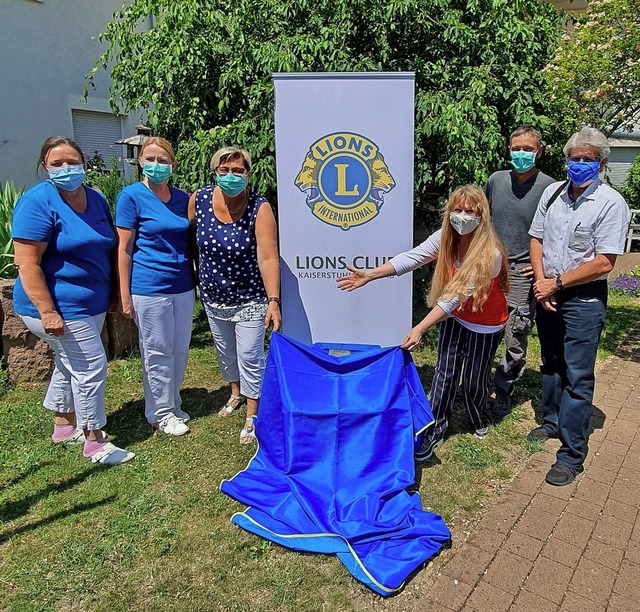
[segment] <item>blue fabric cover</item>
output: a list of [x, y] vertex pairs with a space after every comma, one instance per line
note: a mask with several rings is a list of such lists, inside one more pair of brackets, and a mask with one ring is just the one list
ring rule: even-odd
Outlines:
[[406, 491], [414, 482], [414, 435], [428, 426], [434, 419], [417, 372], [409, 354], [401, 349], [350, 345], [351, 354], [340, 356], [329, 355], [328, 345], [305, 346], [276, 332], [272, 333], [256, 430], [260, 448], [246, 469], [221, 485], [222, 492], [251, 507], [233, 516], [231, 521], [244, 529], [283, 546], [302, 551], [337, 554], [353, 576], [384, 597], [400, 589], [410, 573], [439, 552], [451, 534], [440, 516], [422, 510], [419, 494]]

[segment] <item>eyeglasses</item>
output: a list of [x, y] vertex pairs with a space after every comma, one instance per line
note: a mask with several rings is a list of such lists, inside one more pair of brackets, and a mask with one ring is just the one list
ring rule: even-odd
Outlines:
[[226, 175], [230, 173], [236, 176], [241, 176], [246, 175], [247, 171], [244, 167], [235, 167], [231, 168], [224, 166], [219, 166], [216, 170], [217, 174], [221, 176]]
[[567, 161], [575, 163], [583, 162], [584, 163], [590, 163], [602, 161], [600, 157], [593, 158], [591, 157], [584, 157], [570, 156], [572, 157], [567, 157]]

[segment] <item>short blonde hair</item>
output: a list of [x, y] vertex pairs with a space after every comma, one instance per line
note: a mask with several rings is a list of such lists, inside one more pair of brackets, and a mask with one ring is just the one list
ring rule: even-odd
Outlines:
[[176, 158], [174, 150], [171, 144], [165, 139], [161, 137], [153, 136], [146, 139], [143, 144], [137, 157], [142, 157], [143, 152], [148, 146], [152, 145], [156, 145], [163, 149], [170, 155], [172, 162], [176, 162]]
[[247, 172], [251, 172], [251, 159], [250, 155], [246, 150], [234, 147], [223, 147], [214, 153], [210, 162], [210, 168], [215, 171], [221, 164], [237, 159], [241, 159]]

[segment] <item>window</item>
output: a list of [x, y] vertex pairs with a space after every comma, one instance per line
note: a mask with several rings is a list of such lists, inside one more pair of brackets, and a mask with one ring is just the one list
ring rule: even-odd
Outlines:
[[97, 152], [102, 158], [107, 169], [111, 167], [111, 159], [114, 155], [118, 161], [118, 167], [121, 173], [123, 172], [123, 163], [122, 158], [124, 154], [123, 145], [116, 145], [116, 141], [122, 139], [122, 126], [120, 116], [108, 113], [82, 110], [72, 109], [72, 119], [74, 139], [79, 143], [88, 161]]

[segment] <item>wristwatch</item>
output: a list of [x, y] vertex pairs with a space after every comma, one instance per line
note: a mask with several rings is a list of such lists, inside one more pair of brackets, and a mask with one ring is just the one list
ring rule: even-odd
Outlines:
[[562, 290], [564, 289], [563, 282], [562, 283], [561, 275], [557, 275], [555, 278], [556, 286], [558, 290]]

